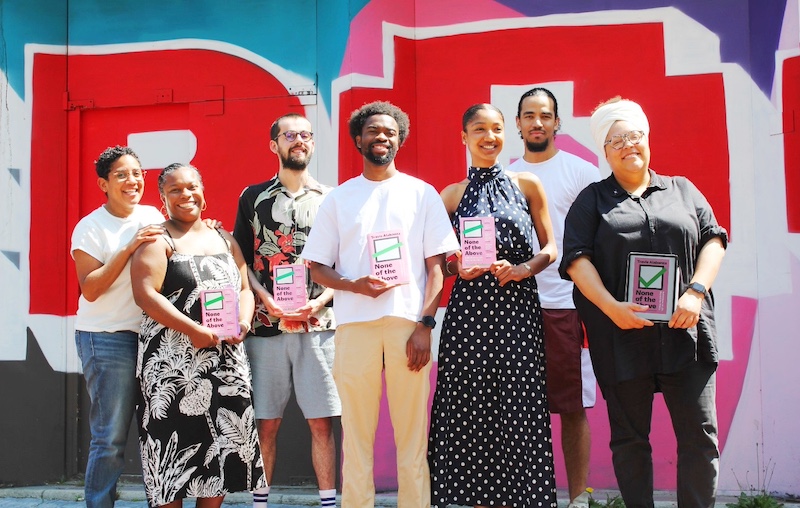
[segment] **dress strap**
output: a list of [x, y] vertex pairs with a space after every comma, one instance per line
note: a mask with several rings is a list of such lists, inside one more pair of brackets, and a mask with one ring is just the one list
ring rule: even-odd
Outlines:
[[175, 242], [168, 229], [165, 226], [164, 230], [165, 234], [165, 239], [170, 246], [172, 248], [173, 252], [177, 252], [177, 250]]
[[225, 245], [228, 252], [232, 254], [231, 244], [227, 241], [219, 228], [215, 228], [215, 230], [218, 234], [222, 240]]

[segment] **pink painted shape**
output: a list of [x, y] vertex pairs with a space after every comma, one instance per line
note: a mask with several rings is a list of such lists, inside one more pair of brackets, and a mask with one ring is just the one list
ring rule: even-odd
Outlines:
[[[758, 304], [756, 299], [734, 296], [732, 300], [733, 360], [721, 362], [717, 373], [717, 404], [720, 450], [724, 450], [731, 425], [741, 394], [745, 375], [749, 361]], [[676, 443], [670, 418], [661, 394], [656, 394], [654, 401], [651, 435], [651, 444], [653, 449], [654, 477], [655, 488], [661, 490], [674, 490], [676, 486]], [[610, 436], [606, 404], [598, 390], [598, 400], [595, 407], [587, 411], [592, 437], [589, 485], [599, 489], [616, 489], [617, 485], [612, 465], [609, 446]], [[381, 419], [376, 440], [376, 484], [380, 490], [391, 490], [396, 488], [396, 455], [385, 396], [381, 408]], [[567, 488], [565, 467], [561, 445], [560, 417], [553, 414], [551, 426], [557, 487]], [[436, 364], [431, 373], [432, 392], [435, 388], [436, 376]], [[800, 264], [796, 263], [797, 273], [800, 273]]]
[[567, 134], [558, 134], [555, 138], [555, 143], [556, 147], [579, 157], [596, 166], [598, 166], [598, 156], [591, 150]]
[[459, 0], [438, 0], [434, 2], [407, 0], [374, 0], [362, 9], [353, 19], [350, 26], [350, 35], [340, 70], [340, 75], [355, 73], [377, 76], [381, 76], [383, 71], [382, 64], [383, 60], [382, 47], [383, 36], [381, 32], [383, 22], [416, 28], [435, 26], [443, 26], [475, 21], [484, 21], [488, 18], [510, 18], [523, 17], [520, 13], [497, 2], [490, 0], [473, 0], [466, 2]]

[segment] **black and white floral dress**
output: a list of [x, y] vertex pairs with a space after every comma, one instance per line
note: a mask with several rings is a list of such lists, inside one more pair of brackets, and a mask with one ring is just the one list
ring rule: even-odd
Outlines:
[[[533, 277], [499, 287], [496, 277], [488, 273], [469, 281], [458, 278], [452, 290], [441, 333], [438, 363], [438, 376], [432, 411], [428, 454], [432, 479], [432, 505], [442, 508], [448, 505], [534, 507], [556, 507], [556, 497], [549, 415], [545, 391], [545, 368], [542, 321], [536, 283]], [[470, 168], [470, 182], [453, 218], [453, 225], [458, 230], [459, 217], [491, 216], [495, 218], [498, 258], [516, 264], [532, 259], [538, 244], [526, 199], [500, 166], [489, 168]]]
[[[140, 387], [137, 404], [139, 442], [146, 493], [151, 506], [158, 506], [187, 497], [215, 497], [231, 492], [252, 490], [265, 484], [252, 403], [250, 368], [243, 343], [233, 344], [223, 342], [220, 346], [200, 349], [194, 348], [188, 336], [163, 326], [145, 314], [139, 336], [137, 371]], [[212, 255], [187, 255], [174, 251], [169, 260], [161, 293], [177, 308], [195, 321], [200, 322], [200, 290], [241, 286], [240, 273], [230, 252]]]

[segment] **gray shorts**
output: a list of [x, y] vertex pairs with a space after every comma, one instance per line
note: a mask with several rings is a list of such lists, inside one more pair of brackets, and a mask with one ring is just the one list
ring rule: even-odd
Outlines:
[[250, 336], [244, 341], [252, 370], [253, 402], [256, 419], [271, 419], [282, 418], [285, 407], [289, 399], [293, 384], [298, 404], [305, 418], [310, 419], [337, 416], [341, 416], [341, 404], [332, 374], [332, 369], [334, 358], [334, 331], [302, 333], [286, 333], [272, 337]]

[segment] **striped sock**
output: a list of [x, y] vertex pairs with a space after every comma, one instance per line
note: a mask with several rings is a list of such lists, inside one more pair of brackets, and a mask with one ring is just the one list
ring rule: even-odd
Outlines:
[[321, 490], [319, 491], [321, 502], [321, 508], [331, 508], [336, 506], [336, 489], [330, 489], [328, 490]]
[[267, 508], [268, 504], [268, 498], [270, 487], [268, 486], [263, 488], [257, 489], [253, 491], [253, 508]]

